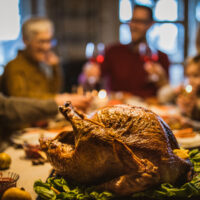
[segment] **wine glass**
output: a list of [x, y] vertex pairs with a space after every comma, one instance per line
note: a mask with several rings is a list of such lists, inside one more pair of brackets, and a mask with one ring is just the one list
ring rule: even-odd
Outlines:
[[[145, 64], [155, 63], [158, 62], [159, 57], [158, 56], [158, 51], [154, 48], [150, 46], [149, 46], [145, 43], [140, 43], [139, 48], [139, 53], [141, 57]], [[157, 82], [159, 78], [157, 74], [155, 73], [151, 73], [153, 74], [149, 74], [148, 79], [153, 82]]]
[[104, 60], [103, 52], [105, 47], [103, 43], [99, 43], [96, 45], [93, 43], [88, 43], [86, 47], [86, 57], [88, 60], [88, 61], [83, 67], [85, 78], [84, 86], [85, 90], [89, 90], [90, 91], [94, 89], [99, 89], [101, 83], [100, 82], [100, 66], [101, 64]]
[[145, 43], [140, 43], [139, 47], [139, 51], [140, 55], [144, 62], [157, 62], [158, 60], [158, 51], [154, 48], [151, 46], [149, 46]]

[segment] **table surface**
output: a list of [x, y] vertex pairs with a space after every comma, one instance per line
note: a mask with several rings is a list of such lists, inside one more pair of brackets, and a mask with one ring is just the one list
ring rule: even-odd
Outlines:
[[51, 165], [48, 163], [43, 164], [45, 165], [32, 165], [32, 161], [25, 158], [25, 153], [23, 149], [16, 149], [12, 147], [8, 147], [5, 152], [11, 156], [12, 162], [10, 168], [6, 171], [9, 171], [14, 172], [20, 175], [20, 177], [17, 183], [17, 187], [21, 188], [22, 187], [31, 194], [32, 198], [32, 199], [36, 199], [37, 195], [34, 191], [33, 188], [34, 182], [39, 179], [43, 180], [41, 181], [46, 181], [46, 180], [50, 174], [52, 169]]

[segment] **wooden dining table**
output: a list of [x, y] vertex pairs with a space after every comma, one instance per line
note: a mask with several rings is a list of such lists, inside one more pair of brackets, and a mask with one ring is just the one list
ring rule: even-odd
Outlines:
[[14, 147], [10, 146], [10, 147], [6, 149], [5, 153], [9, 154], [11, 158], [12, 161], [9, 169], [5, 170], [8, 171], [13, 172], [19, 174], [19, 178], [17, 183], [17, 187], [21, 188], [22, 187], [23, 188], [31, 194], [32, 199], [36, 199], [37, 198], [37, 194], [34, 191], [33, 186], [35, 181], [39, 179], [43, 180], [41, 181], [46, 181], [52, 170], [50, 163], [46, 162], [42, 165], [32, 165], [32, 161], [31, 160], [26, 158], [25, 153], [23, 149], [15, 149]]

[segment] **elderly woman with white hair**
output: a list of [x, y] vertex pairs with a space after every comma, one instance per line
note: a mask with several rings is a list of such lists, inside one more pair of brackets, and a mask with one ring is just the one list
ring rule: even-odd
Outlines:
[[25, 49], [19, 51], [17, 57], [13, 60], [8, 63], [5, 69], [2, 79], [2, 85], [3, 93], [8, 96], [25, 97], [40, 99], [54, 99], [56, 98], [71, 101], [74, 106], [82, 109], [86, 109], [90, 102], [91, 98], [86, 96], [70, 94], [59, 94], [61, 87], [61, 80], [62, 78], [59, 63], [59, 59], [52, 50], [52, 40], [54, 32], [54, 28], [52, 23], [49, 19], [41, 17], [35, 17], [37, 18], [32, 18], [26, 21], [25, 22], [22, 27], [22, 32], [23, 40], [25, 45]]
[[13, 96], [30, 97], [44, 99], [52, 97], [59, 92], [61, 85], [61, 76], [59, 66], [59, 60], [57, 56], [52, 52], [52, 43], [51, 43], [54, 31], [53, 25], [51, 21], [45, 18], [41, 18], [32, 18], [28, 20], [23, 24], [22, 29], [22, 33], [23, 39], [25, 46], [25, 50], [19, 51], [16, 58], [7, 64], [3, 77], [2, 84], [4, 93], [9, 96]]

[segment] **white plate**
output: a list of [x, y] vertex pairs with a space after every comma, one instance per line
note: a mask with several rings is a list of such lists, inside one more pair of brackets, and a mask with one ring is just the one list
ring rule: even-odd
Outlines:
[[56, 136], [57, 135], [57, 131], [56, 133], [52, 132], [46, 132], [44, 131], [40, 132], [42, 131], [38, 132], [25, 133], [21, 135], [16, 135], [12, 137], [11, 136], [11, 141], [16, 144], [20, 144], [23, 145], [25, 141], [26, 142], [29, 144], [33, 144], [35, 145], [39, 144], [39, 138], [43, 135], [45, 137], [49, 137], [47, 138], [51, 137], [52, 138]]
[[196, 135], [195, 137], [181, 138], [177, 138], [176, 137], [177, 141], [181, 147], [186, 148], [190, 148], [199, 147], [200, 145], [200, 134], [196, 134]]

